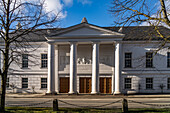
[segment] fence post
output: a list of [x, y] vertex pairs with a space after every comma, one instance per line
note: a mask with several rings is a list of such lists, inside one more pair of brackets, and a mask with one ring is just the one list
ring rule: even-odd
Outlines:
[[59, 100], [55, 99], [53, 101], [53, 111], [58, 111], [58, 101]]
[[128, 111], [128, 103], [127, 99], [124, 99], [123, 97], [122, 102], [122, 111], [123, 113], [127, 113]]

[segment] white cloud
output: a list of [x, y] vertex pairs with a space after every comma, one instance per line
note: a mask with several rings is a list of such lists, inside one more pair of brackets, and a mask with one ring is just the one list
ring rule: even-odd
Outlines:
[[[44, 1], [44, 11], [49, 12], [53, 12], [51, 13], [56, 14], [61, 18], [65, 18], [67, 14], [66, 10], [64, 13], [63, 9], [64, 7], [70, 4], [72, 4], [73, 1], [71, 0], [17, 0], [16, 4], [15, 1], [16, 0], [11, 0], [12, 2], [10, 6], [10, 7], [12, 10], [15, 3], [15, 7], [19, 6], [20, 4], [26, 2], [38, 4], [39, 3], [43, 3]], [[22, 7], [20, 7], [16, 10], [14, 11], [17, 12], [18, 10], [26, 9], [24, 6]], [[3, 5], [3, 2], [0, 0], [0, 5], [4, 6]], [[4, 1], [7, 2], [7, 0]], [[27, 10], [23, 10], [25, 11]]]
[[45, 10], [49, 12], [49, 11], [53, 11], [54, 14], [60, 14], [58, 16], [61, 18], [65, 18], [67, 15], [67, 11], [63, 11], [64, 7], [69, 6], [71, 6], [73, 4], [73, 0], [45, 0]]
[[67, 13], [62, 11], [63, 9], [64, 4], [62, 4], [60, 0], [46, 0], [45, 3], [45, 7], [44, 7], [47, 12], [50, 12], [51, 11], [55, 14], [59, 14], [60, 19], [61, 18], [65, 18]]
[[64, 5], [69, 6], [73, 4], [73, 0], [62, 0], [64, 3]]
[[[44, 4], [44, 10], [47, 12], [52, 12], [54, 14], [59, 16], [59, 18], [65, 18], [67, 15], [67, 11], [63, 11], [64, 7], [68, 6], [73, 4], [73, 0], [46, 0], [45, 1]], [[22, 1], [26, 2], [24, 1], [34, 2], [32, 3], [37, 2], [41, 1], [41, 2], [45, 0], [43, 0], [20, 0]]]
[[91, 4], [93, 2], [90, 0], [79, 0], [77, 1], [83, 4], [83, 5], [87, 4]]

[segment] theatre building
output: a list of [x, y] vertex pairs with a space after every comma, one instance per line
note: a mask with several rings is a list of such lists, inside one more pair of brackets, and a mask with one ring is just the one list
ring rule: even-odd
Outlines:
[[[29, 43], [38, 48], [34, 51], [30, 52], [25, 51], [25, 53], [21, 54], [21, 64], [17, 66], [14, 62], [10, 68], [11, 70], [7, 79], [7, 93], [13, 92], [18, 93], [30, 93], [34, 90], [35, 93], [58, 94], [66, 93], [71, 94], [103, 94], [148, 93], [170, 93], [170, 54], [169, 43], [155, 54], [155, 51], [159, 49], [161, 41], [157, 35], [153, 34], [154, 28], [149, 26], [140, 26], [118, 27], [102, 27], [91, 24], [84, 17], [81, 23], [67, 28], [61, 28], [42, 30], [47, 34], [38, 36], [32, 34], [28, 35], [33, 41]], [[170, 29], [160, 26], [161, 30], [165, 36], [170, 36]], [[36, 54], [37, 58], [31, 57], [31, 56]], [[34, 61], [38, 65], [32, 65]]]

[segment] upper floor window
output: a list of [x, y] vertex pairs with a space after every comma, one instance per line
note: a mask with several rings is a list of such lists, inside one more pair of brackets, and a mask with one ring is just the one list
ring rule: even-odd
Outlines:
[[125, 53], [125, 68], [131, 68], [132, 66], [132, 53]]
[[47, 58], [47, 54], [41, 54], [41, 68], [47, 68], [47, 64], [48, 60]]
[[153, 89], [153, 78], [146, 78], [146, 89]]
[[125, 86], [125, 89], [131, 89], [131, 78], [125, 78], [124, 81], [125, 85], [124, 83]]
[[28, 88], [28, 78], [22, 78], [22, 88]]
[[167, 67], [170, 67], [170, 52], [168, 52], [167, 55]]
[[22, 54], [22, 68], [28, 68], [28, 54]]
[[151, 52], [146, 52], [146, 68], [150, 68], [153, 67], [153, 53]]

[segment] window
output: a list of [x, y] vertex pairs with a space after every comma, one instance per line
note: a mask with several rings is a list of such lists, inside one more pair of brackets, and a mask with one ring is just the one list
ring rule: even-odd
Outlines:
[[28, 68], [28, 54], [22, 54], [22, 68]]
[[9, 78], [7, 78], [6, 83], [6, 87], [9, 88]]
[[41, 54], [41, 68], [47, 68], [47, 60], [48, 62], [47, 58], [47, 54]]
[[153, 53], [151, 52], [146, 52], [146, 68], [150, 68], [153, 67]]
[[125, 68], [131, 68], [132, 66], [132, 53], [125, 53]]
[[125, 89], [131, 89], [131, 78], [126, 78], [124, 79], [125, 81]]
[[170, 52], [168, 52], [167, 55], [167, 67], [170, 67]]
[[41, 78], [41, 88], [47, 88], [47, 78]]
[[146, 78], [146, 89], [153, 89], [153, 78]]
[[28, 88], [28, 78], [22, 78], [22, 88]]
[[170, 89], [170, 78], [168, 78], [167, 84], [167, 88]]

